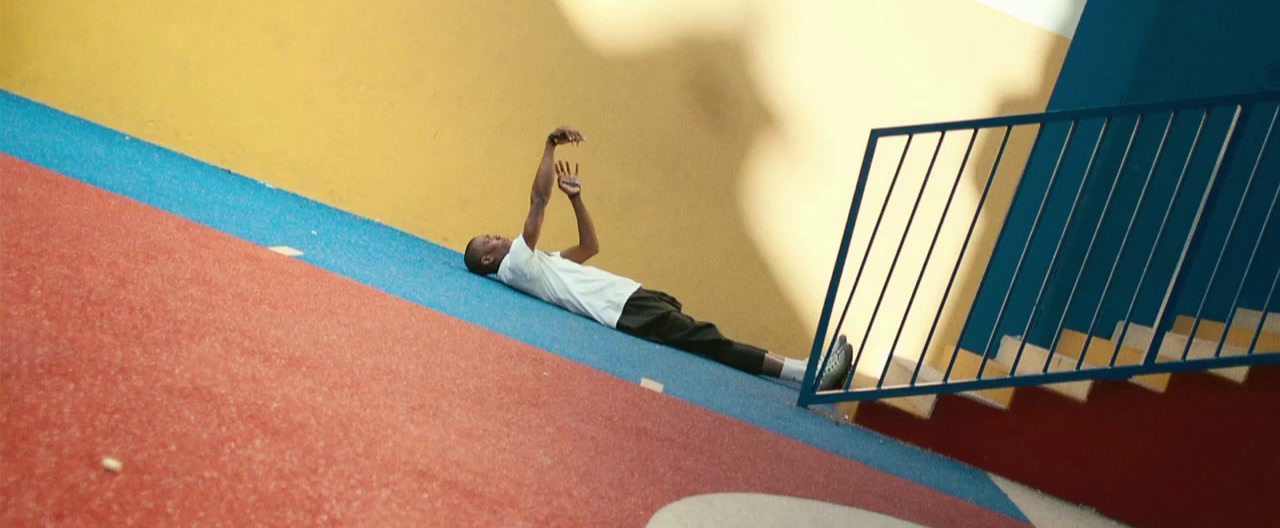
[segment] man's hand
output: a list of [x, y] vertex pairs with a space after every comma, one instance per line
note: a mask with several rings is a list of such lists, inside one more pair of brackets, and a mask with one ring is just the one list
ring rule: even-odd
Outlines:
[[565, 126], [561, 126], [550, 133], [545, 142], [542, 159], [539, 164], [531, 190], [530, 203], [530, 209], [524, 225], [522, 235], [527, 246], [531, 249], [535, 249], [539, 238], [545, 209], [550, 200], [554, 181], [556, 175], [554, 153], [557, 146], [567, 143], [580, 143], [585, 139], [578, 130]]
[[561, 126], [554, 130], [548, 137], [548, 144], [557, 146], [569, 143], [577, 144], [585, 141], [584, 136], [575, 129], [565, 126]]
[[574, 163], [571, 172], [569, 162], [565, 161], [558, 161], [555, 166], [555, 172], [560, 190], [564, 192], [570, 199], [579, 196], [581, 191], [581, 187], [578, 175], [578, 164]]
[[582, 264], [599, 252], [599, 246], [592, 220], [580, 195], [581, 187], [578, 177], [578, 166], [575, 162], [570, 168], [570, 163], [566, 161], [560, 161], [555, 164], [555, 174], [557, 175], [559, 188], [568, 196], [575, 213], [579, 234], [579, 244], [561, 251], [560, 256], [568, 260]]

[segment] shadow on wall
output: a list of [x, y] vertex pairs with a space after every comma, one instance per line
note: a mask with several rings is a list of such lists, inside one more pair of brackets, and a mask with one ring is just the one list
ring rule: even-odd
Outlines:
[[[992, 174], [1003, 139], [1003, 129], [991, 129], [979, 134], [974, 149], [973, 169], [966, 172], [966, 183], [975, 195], [981, 196], [990, 180], [989, 194], [978, 216], [973, 240], [963, 257], [963, 274], [958, 277], [952, 296], [948, 301], [948, 316], [941, 325], [939, 343], [944, 349], [933, 348], [934, 353], [941, 352], [948, 357], [960, 338], [977, 296], [1020, 182], [1038, 138], [1035, 126], [1020, 126], [1011, 128], [1008, 144], [996, 172]], [[1045, 57], [1044, 66], [1040, 72], [1036, 88], [1019, 93], [1007, 94], [1001, 99], [995, 117], [1044, 112], [1055, 85], [1070, 44], [1069, 40], [1063, 39], [1056, 42]], [[1002, 336], [982, 332], [987, 329], [979, 323], [974, 330], [966, 330], [966, 344], [998, 346]], [[994, 292], [998, 298], [1003, 298], [1003, 292]], [[982, 353], [976, 346], [970, 352]]]
[[[750, 234], [738, 204], [744, 161], [751, 146], [775, 124], [764, 107], [747, 68], [740, 38], [728, 34], [680, 38], [643, 52], [605, 58], [589, 52], [576, 41], [562, 43], [572, 51], [547, 58], [563, 64], [592, 64], [578, 77], [589, 85], [589, 96], [578, 101], [591, 107], [565, 113], [584, 116], [580, 125], [589, 139], [581, 152], [562, 148], [567, 159], [583, 159], [584, 180], [604, 250], [593, 264], [637, 279], [650, 288], [665, 290], [682, 299], [689, 314], [717, 322], [728, 335], [790, 356], [802, 356], [811, 335], [768, 267]], [[548, 225], [558, 243], [569, 245], [577, 239], [573, 216], [566, 205], [550, 213]], [[525, 201], [519, 199], [503, 219], [506, 226], [518, 227]], [[517, 168], [516, 186], [523, 192], [522, 179], [532, 175], [532, 162]], [[557, 16], [552, 34], [571, 36]]]
[[[924, 353], [931, 362], [947, 364], [972, 311], [976, 322], [966, 332], [965, 349], [979, 353], [989, 340], [989, 335], [980, 336], [985, 307], [971, 311], [1036, 140], [1036, 126], [1017, 126], [1010, 130], [1008, 142], [1001, 155], [1004, 127], [982, 128], [973, 139], [972, 152], [964, 157], [971, 136], [968, 130], [955, 130], [943, 137], [936, 133], [914, 135], [908, 147], [906, 136], [883, 137], [877, 145], [843, 277], [834, 317], [839, 318], [845, 301], [851, 303], [838, 328], [855, 342], [861, 372], [879, 378], [890, 350], [897, 356], [914, 360]], [[1034, 37], [1044, 54], [1033, 57], [1040, 69], [1034, 75], [1020, 78], [1015, 89], [1006, 88], [1001, 96], [991, 96], [993, 111], [985, 115], [963, 115], [961, 119], [1044, 112], [1070, 41], [1041, 34]], [[873, 231], [876, 235], [865, 264], [863, 260]], [[1004, 292], [993, 292], [998, 304]], [[999, 76], [984, 72], [974, 77]], [[850, 300], [853, 283], [858, 287]], [[999, 343], [999, 335], [989, 341]]]

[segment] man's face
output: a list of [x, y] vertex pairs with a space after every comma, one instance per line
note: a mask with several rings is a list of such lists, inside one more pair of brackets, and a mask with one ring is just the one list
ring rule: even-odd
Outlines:
[[476, 242], [479, 246], [482, 255], [496, 259], [500, 259], [508, 253], [512, 242], [510, 238], [505, 237], [498, 235], [483, 235], [476, 238]]

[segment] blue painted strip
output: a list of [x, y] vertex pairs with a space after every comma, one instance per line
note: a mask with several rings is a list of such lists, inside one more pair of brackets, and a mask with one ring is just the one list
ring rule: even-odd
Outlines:
[[62, 174], [264, 246], [288, 245], [306, 252], [300, 259], [393, 295], [455, 317], [628, 380], [639, 381], [641, 376], [664, 382], [666, 394], [755, 425], [1020, 520], [1028, 520], [983, 471], [911, 447], [862, 428], [843, 426], [794, 406], [796, 387], [748, 375], [682, 352], [636, 339], [516, 292], [490, 279], [477, 277], [466, 271], [459, 253], [386, 226], [277, 189], [2, 91], [0, 91], [0, 151]]

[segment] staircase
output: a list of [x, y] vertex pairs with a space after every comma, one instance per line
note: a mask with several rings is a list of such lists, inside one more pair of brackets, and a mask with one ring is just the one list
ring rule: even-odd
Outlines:
[[[1095, 382], [1122, 379], [1157, 393], [1165, 391], [1174, 373], [1200, 369], [1242, 384], [1252, 365], [1280, 362], [1280, 260], [1272, 248], [1279, 247], [1280, 149], [1271, 148], [1280, 115], [1280, 91], [1255, 94], [876, 129], [871, 132], [799, 398], [798, 405], [877, 401], [920, 417], [929, 417], [940, 394], [954, 393], [995, 408], [1008, 408], [1019, 387], [1037, 386], [1079, 402], [1086, 401]], [[852, 376], [837, 390], [816, 392], [814, 381], [837, 334], [857, 344]]]
[[[844, 419], [1138, 525], [1166, 525], [1218, 518], [1275, 519], [1280, 506], [1258, 490], [1275, 489], [1280, 467], [1276, 441], [1280, 434], [1280, 250], [1280, 148], [1273, 148], [1280, 131], [1280, 91], [878, 129], [871, 130], [797, 405], [834, 404]], [[855, 347], [852, 374], [841, 387], [819, 393], [814, 382], [839, 334]]]
[[[964, 349], [958, 349], [950, 380], [957, 381], [1009, 379], [1011, 371], [1023, 375], [1041, 374], [1048, 363], [1048, 372], [1067, 372], [1081, 370], [1107, 369], [1113, 366], [1140, 366], [1155, 335], [1154, 328], [1131, 322], [1124, 338], [1125, 344], [1117, 354], [1117, 343], [1124, 328], [1119, 322], [1109, 337], [1094, 336], [1091, 340], [1082, 332], [1068, 329], [1063, 331], [1052, 355], [1047, 348], [1024, 342], [1016, 336], [1006, 336], [1001, 340], [997, 355], [982, 368], [982, 356]], [[1256, 338], [1255, 354], [1280, 353], [1280, 313], [1268, 313], [1262, 321], [1263, 312], [1241, 308], [1237, 311], [1230, 332], [1224, 332], [1227, 323], [1202, 319], [1189, 349], [1187, 343], [1195, 317], [1180, 316], [1161, 344], [1156, 361], [1163, 363], [1182, 361], [1184, 352], [1190, 360], [1245, 356]], [[914, 396], [873, 400], [921, 418], [930, 418], [939, 394], [922, 394]], [[995, 408], [1007, 409], [1014, 399], [1018, 386], [992, 389], [963, 391], [954, 394]], [[1040, 384], [1036, 386], [1078, 402], [1085, 403], [1095, 380], [1087, 379], [1078, 381]], [[917, 384], [941, 384], [952, 356], [937, 356], [921, 366]], [[895, 356], [885, 386], [907, 385], [918, 363], [912, 358]], [[1167, 372], [1123, 378], [1129, 382], [1157, 393], [1164, 393], [1174, 373]], [[1210, 373], [1237, 384], [1244, 384], [1250, 367], [1246, 366], [1206, 369]], [[874, 389], [878, 380], [870, 375], [858, 374], [852, 384], [855, 388]], [[844, 408], [845, 418], [853, 422], [856, 405]]]

